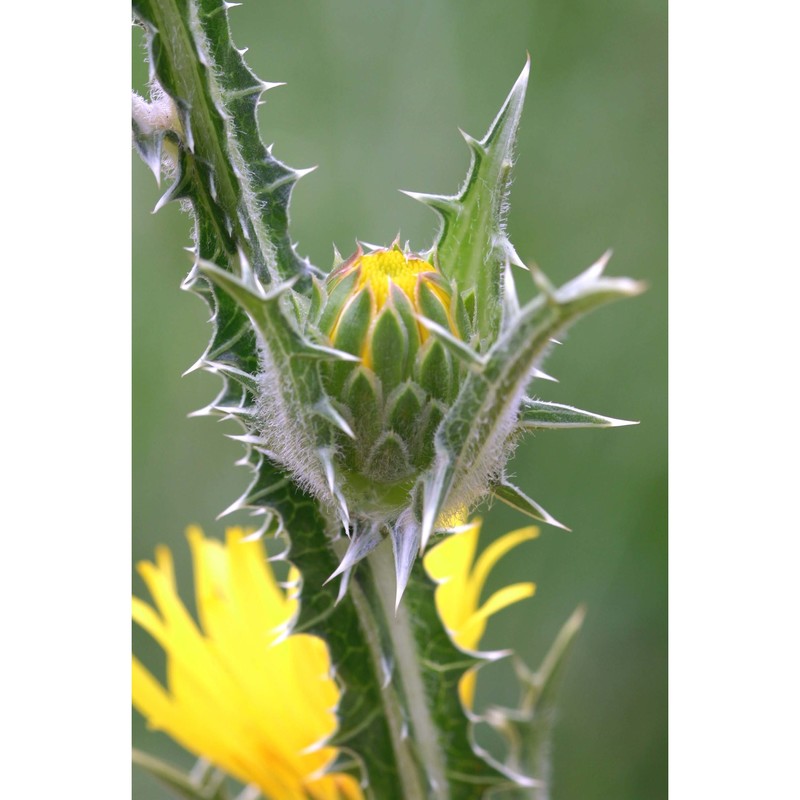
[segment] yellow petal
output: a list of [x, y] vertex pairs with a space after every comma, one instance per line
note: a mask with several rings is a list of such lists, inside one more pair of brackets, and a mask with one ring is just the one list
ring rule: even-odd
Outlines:
[[[197, 691], [213, 696], [220, 686], [230, 684], [230, 678], [224, 672], [205, 643], [194, 622], [177, 596], [174, 592], [174, 577], [168, 566], [165, 573], [152, 564], [145, 562], [138, 567], [161, 613], [160, 617], [138, 600], [134, 604], [134, 619], [158, 641], [168, 656], [168, 681], [173, 692], [186, 691], [190, 694]], [[160, 564], [164, 564], [164, 559], [159, 559]]]
[[507, 533], [491, 543], [480, 555], [470, 578], [471, 588], [479, 595], [491, 570], [502, 556], [523, 542], [537, 538], [540, 530], [533, 525]]
[[171, 704], [167, 694], [162, 687], [140, 661], [134, 657], [132, 661], [132, 695], [133, 705], [147, 718], [149, 726], [157, 729], [163, 728], [171, 716]]
[[494, 614], [512, 604], [532, 596], [535, 592], [535, 584], [527, 582], [507, 586], [493, 593], [487, 601], [471, 616], [467, 625], [459, 631], [457, 643], [467, 649], [476, 649], [485, 629], [487, 619]]
[[470, 709], [473, 707], [477, 675], [477, 670], [471, 669], [462, 676], [459, 682], [458, 689], [461, 702], [465, 708]]
[[493, 593], [490, 597], [478, 610], [474, 616], [477, 619], [484, 620], [501, 610], [515, 603], [532, 596], [535, 594], [535, 584], [531, 582], [526, 582], [509, 585]]
[[477, 520], [461, 531], [449, 535], [427, 553], [424, 560], [424, 565], [431, 579], [439, 583], [435, 593], [435, 599], [438, 611], [445, 627], [451, 632], [455, 632], [467, 622], [479, 598], [469, 591], [469, 574], [477, 547], [481, 521]]
[[461, 531], [448, 535], [428, 551], [424, 558], [424, 567], [433, 581], [443, 582], [457, 575], [467, 576], [474, 558], [481, 526], [481, 519], [476, 519]]
[[[424, 565], [430, 577], [439, 583], [435, 593], [435, 601], [439, 615], [455, 643], [464, 649], [477, 650], [489, 617], [509, 605], [532, 595], [535, 589], [533, 583], [521, 583], [501, 588], [479, 607], [480, 596], [489, 574], [500, 558], [522, 542], [536, 538], [540, 532], [532, 525], [504, 535], [488, 546], [475, 561], [480, 525], [480, 520], [476, 520], [462, 532], [453, 534], [431, 549], [425, 558]], [[469, 670], [459, 681], [459, 692], [462, 703], [468, 708], [472, 706], [477, 675], [476, 670]]]
[[[360, 789], [350, 776], [324, 773], [337, 756], [337, 750], [324, 744], [338, 727], [335, 712], [340, 690], [334, 681], [327, 647], [321, 639], [310, 635], [285, 633], [297, 611], [297, 599], [279, 587], [260, 541], [244, 541], [246, 531], [230, 528], [225, 544], [205, 538], [198, 527], [187, 530], [193, 560], [199, 628], [177, 595], [172, 557], [166, 548], [158, 548], [155, 563], [144, 562], [139, 567], [156, 607], [134, 598], [133, 618], [161, 644], [167, 656], [168, 689], [164, 687], [136, 660], [133, 667], [133, 703], [149, 720], [189, 750], [206, 759], [245, 784], [255, 784], [265, 796], [290, 800], [307, 800], [312, 786], [319, 786], [320, 796], [362, 798]], [[292, 579], [299, 582], [299, 574], [293, 569]]]
[[297, 602], [288, 599], [286, 594], [278, 585], [268, 561], [262, 542], [258, 540], [243, 541], [244, 533], [241, 529], [229, 529], [227, 533], [226, 551], [229, 559], [234, 604], [237, 612], [254, 632], [261, 630], [276, 637], [280, 630], [290, 624], [297, 610]]

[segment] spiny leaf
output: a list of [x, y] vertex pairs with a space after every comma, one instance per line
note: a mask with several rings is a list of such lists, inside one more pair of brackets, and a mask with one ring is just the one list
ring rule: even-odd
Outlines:
[[354, 528], [347, 550], [339, 565], [328, 579], [328, 581], [350, 569], [363, 559], [383, 541], [384, 535], [380, 525], [361, 525]]
[[269, 512], [274, 509], [277, 514], [277, 505], [273, 505], [272, 497], [281, 498], [289, 481], [288, 476], [277, 468], [271, 460], [263, 452], [249, 445], [247, 451], [240, 464], [249, 466], [253, 473], [253, 478], [243, 494], [218, 516], [222, 517], [240, 510], [248, 510], [255, 514]]
[[502, 327], [504, 331], [508, 329], [519, 315], [520, 311], [520, 306], [515, 283], [511, 269], [511, 265], [510, 261], [506, 261], [503, 271], [503, 287], [502, 294], [503, 304]]
[[[299, 170], [288, 167], [273, 156], [271, 149], [264, 146], [258, 127], [256, 110], [264, 93], [284, 84], [265, 82], [256, 77], [244, 61], [242, 52], [233, 45], [227, 14], [227, 4], [218, 0], [200, 0], [200, 20], [209, 45], [210, 54], [217, 66], [216, 72], [226, 113], [236, 123], [227, 132], [239, 153], [245, 168], [243, 177], [250, 183], [245, 190], [253, 192], [254, 197], [247, 199], [248, 211], [259, 219], [268, 236], [276, 261], [275, 280], [285, 280], [294, 275], [306, 276], [318, 272], [309, 262], [298, 255], [289, 235], [289, 204], [292, 190], [300, 179], [311, 172], [314, 168]], [[304, 276], [298, 288], [304, 291], [311, 287]]]
[[541, 506], [525, 494], [517, 487], [505, 481], [492, 484], [491, 489], [492, 495], [506, 504], [535, 520], [569, 531], [567, 527], [554, 518]]
[[468, 505], [477, 500], [483, 483], [502, 470], [506, 457], [506, 444], [515, 427], [526, 387], [555, 336], [586, 313], [611, 301], [640, 293], [643, 289], [641, 284], [626, 278], [606, 278], [601, 275], [606, 258], [549, 295], [541, 294], [523, 308], [512, 325], [499, 338], [486, 355], [482, 371], [469, 371], [456, 401], [443, 420], [436, 434], [436, 461], [424, 480], [423, 547], [432, 530], [434, 522], [445, 504]]
[[612, 418], [591, 412], [584, 411], [571, 406], [527, 398], [523, 400], [519, 421], [519, 427], [524, 430], [601, 427], [605, 428], [638, 424], [638, 422]]
[[[281, 297], [290, 290], [291, 281], [276, 287], [266, 294], [255, 286], [247, 285], [241, 278], [206, 261], [199, 261], [198, 266], [202, 273], [239, 304], [249, 317], [261, 336], [262, 345], [272, 367], [271, 379], [275, 381], [274, 391], [281, 394], [276, 401], [291, 414], [291, 423], [302, 438], [302, 446], [320, 454], [335, 447], [335, 430], [344, 429], [352, 433], [347, 424], [331, 405], [323, 385], [317, 362], [319, 356], [354, 358], [348, 354], [341, 354], [326, 348], [321, 348], [305, 340], [296, 330], [281, 309]], [[346, 518], [346, 506], [332, 478], [332, 465], [327, 458], [318, 465], [318, 478], [325, 477]], [[312, 416], [305, 412], [316, 408], [317, 414]], [[301, 482], [309, 476], [296, 476]]]
[[334, 456], [335, 450], [333, 444], [319, 447], [316, 450], [319, 460], [323, 467], [325, 477], [330, 494], [335, 500], [343, 529], [347, 531], [350, 526], [351, 520], [348, 504], [346, 499], [340, 488]]
[[520, 699], [518, 707], [512, 709], [497, 707], [488, 708], [485, 720], [502, 734], [507, 743], [509, 750], [506, 763], [511, 770], [538, 777], [537, 785], [528, 791], [509, 787], [489, 793], [491, 800], [545, 800], [549, 799], [550, 757], [552, 731], [555, 720], [556, 699], [564, 674], [567, 661], [585, 616], [585, 609], [582, 605], [574, 612], [563, 626], [537, 672], [533, 673], [518, 658], [514, 658], [514, 667], [520, 683]]
[[496, 337], [498, 329], [503, 266], [509, 258], [519, 261], [504, 234], [505, 219], [515, 138], [522, 110], [530, 67], [529, 59], [485, 137], [479, 141], [462, 132], [470, 151], [471, 161], [466, 180], [458, 194], [454, 196], [407, 194], [431, 207], [441, 219], [441, 225], [434, 248], [438, 265], [444, 275], [461, 287], [474, 287], [476, 302], [476, 326], [480, 339], [488, 343]]
[[162, 159], [162, 150], [165, 133], [163, 129], [154, 128], [149, 122], [149, 104], [134, 92], [133, 97], [132, 122], [133, 141], [138, 154], [153, 173], [156, 180], [160, 186]]
[[[196, 17], [190, 12], [191, 5], [180, 0], [133, 0], [133, 13], [146, 30], [152, 79], [174, 100], [180, 122], [182, 156], [191, 162], [195, 212], [200, 204], [206, 214], [219, 218], [219, 229], [228, 231], [228, 253], [234, 253], [233, 242], [243, 249], [262, 282], [279, 282], [293, 276], [301, 277], [300, 289], [310, 289], [310, 275], [315, 271], [307, 261], [299, 258], [288, 235], [288, 206], [292, 188], [305, 172], [290, 169], [273, 157], [260, 140], [255, 112], [262, 93], [276, 85], [258, 80], [246, 66], [240, 53], [231, 43], [226, 3], [219, 0], [199, 0]], [[169, 32], [169, 41], [164, 41], [162, 33]]]
[[349, 437], [354, 439], [355, 435], [351, 427], [344, 418], [334, 406], [329, 398], [325, 396], [318, 401], [314, 408], [315, 412], [330, 422]]
[[400, 602], [410, 579], [412, 569], [416, 561], [420, 546], [421, 527], [413, 518], [413, 516], [408, 510], [400, 517], [391, 530], [391, 538], [394, 557], [396, 587], [395, 592], [395, 609], [399, 608]]

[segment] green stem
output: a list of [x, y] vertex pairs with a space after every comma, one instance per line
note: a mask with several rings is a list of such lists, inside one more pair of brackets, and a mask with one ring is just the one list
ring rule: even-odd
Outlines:
[[[382, 689], [381, 694], [384, 716], [388, 724], [391, 740], [404, 800], [423, 800], [427, 797], [424, 788], [424, 780], [417, 761], [410, 748], [411, 739], [405, 732], [405, 724], [403, 710], [394, 682], [390, 681]], [[354, 582], [350, 589], [351, 595], [361, 628], [368, 645], [376, 674], [380, 674], [385, 668], [386, 658], [381, 645], [381, 622], [385, 630], [389, 627], [384, 619], [378, 620], [363, 590]]]
[[438, 730], [429, 710], [417, 647], [407, 608], [403, 603], [395, 610], [395, 571], [391, 548], [387, 540], [367, 558], [378, 603], [372, 603], [374, 611], [379, 614], [396, 664], [393, 677], [399, 684], [411, 729], [411, 737], [416, 745], [416, 751], [426, 777], [425, 782], [430, 788], [429, 797], [444, 800], [450, 797], [444, 761], [439, 740]]

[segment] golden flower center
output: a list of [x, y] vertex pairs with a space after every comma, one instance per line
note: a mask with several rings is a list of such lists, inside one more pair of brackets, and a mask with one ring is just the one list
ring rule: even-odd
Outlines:
[[362, 255], [358, 261], [360, 273], [356, 289], [360, 289], [369, 284], [373, 292], [378, 310], [384, 305], [388, 297], [390, 280], [401, 289], [414, 305], [414, 294], [418, 274], [436, 271], [435, 266], [421, 259], [407, 258], [400, 250], [392, 249]]
[[[342, 297], [340, 292], [328, 315], [323, 317], [322, 329], [338, 347], [342, 326], [360, 338], [360, 342], [349, 341], [345, 349], [361, 357], [365, 366], [372, 367], [371, 338], [386, 305], [392, 305], [391, 293], [399, 291], [402, 296], [397, 298], [405, 308], [400, 315], [405, 318], [404, 325], [414, 325], [418, 334], [418, 342], [424, 343], [430, 335], [428, 329], [422, 323], [411, 320], [408, 312], [428, 318], [460, 337], [459, 329], [454, 320], [451, 293], [446, 282], [435, 266], [420, 255], [404, 252], [395, 244], [391, 248], [378, 250], [366, 254], [360, 249], [332, 272], [327, 283], [329, 293], [335, 292], [342, 281], [355, 278], [349, 285], [347, 298]], [[365, 320], [364, 295], [369, 295], [369, 321]]]

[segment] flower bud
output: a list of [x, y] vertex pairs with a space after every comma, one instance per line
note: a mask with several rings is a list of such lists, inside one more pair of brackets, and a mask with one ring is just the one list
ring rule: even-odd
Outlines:
[[396, 246], [364, 254], [361, 248], [329, 275], [325, 285], [327, 299], [319, 319], [319, 329], [335, 348], [361, 358], [360, 363], [338, 361], [326, 367], [326, 388], [355, 433], [354, 440], [343, 435], [338, 443], [341, 458], [347, 473], [343, 476], [351, 488], [357, 485], [365, 488], [379, 507], [389, 498], [389, 507], [403, 505], [415, 478], [429, 465], [433, 455], [433, 434], [446, 409], [456, 398], [463, 368], [419, 319], [428, 319], [463, 341], [469, 337], [467, 316], [460, 299], [434, 265], [420, 255], [408, 253]]

